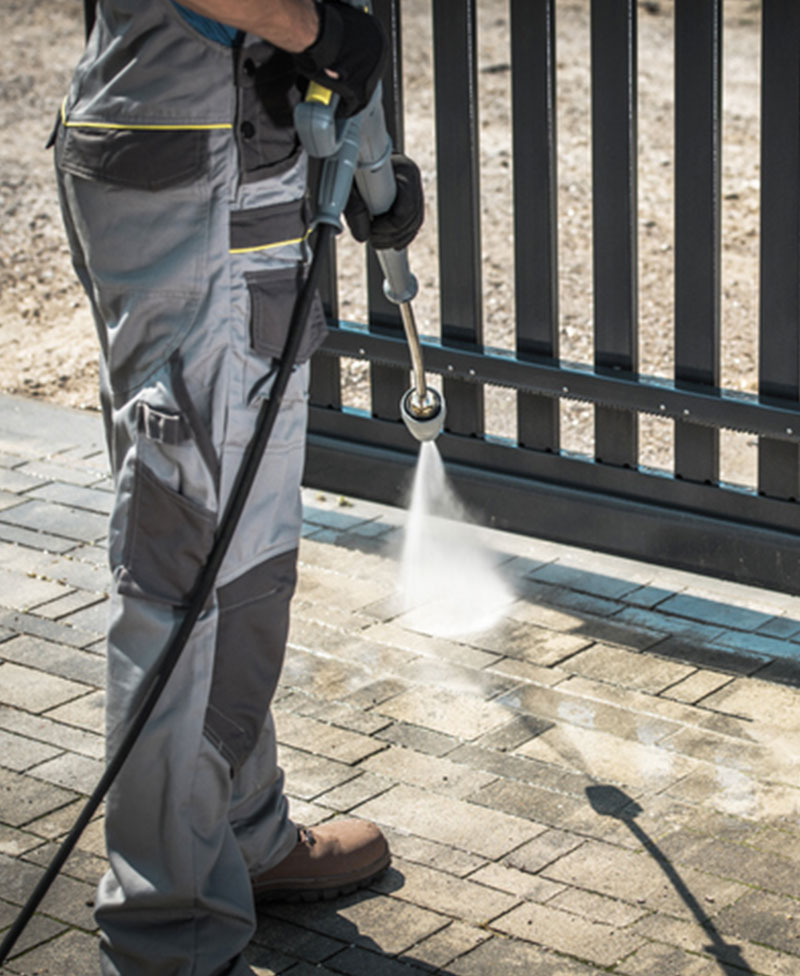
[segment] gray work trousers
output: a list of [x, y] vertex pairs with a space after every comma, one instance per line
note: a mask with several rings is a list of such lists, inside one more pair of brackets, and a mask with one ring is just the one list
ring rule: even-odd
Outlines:
[[[151, 668], [174, 631], [210, 544], [254, 426], [260, 403], [268, 391], [308, 253], [304, 237], [281, 238], [305, 191], [305, 159], [300, 153], [277, 177], [236, 189], [236, 151], [229, 131], [203, 132], [202, 169], [186, 176], [186, 153], [173, 153], [181, 171], [159, 170], [159, 185], [138, 183], [135, 152], [151, 154], [167, 141], [166, 133], [100, 133], [62, 124], [55, 147], [63, 214], [76, 270], [91, 300], [101, 347], [101, 394], [116, 494], [108, 539], [113, 585], [108, 645], [107, 740], [113, 751], [148, 681]], [[242, 976], [253, 972], [241, 956], [254, 930], [254, 905], [248, 877], [280, 861], [296, 843], [296, 829], [289, 818], [269, 707], [282, 667], [302, 513], [299, 488], [303, 464], [307, 405], [307, 364], [296, 367], [239, 528], [219, 574], [214, 598], [203, 612], [156, 709], [107, 798], [106, 830], [110, 870], [99, 885], [95, 914], [102, 933], [101, 968], [104, 976]], [[308, 339], [301, 359], [317, 340]], [[260, 230], [248, 218], [258, 214]]]

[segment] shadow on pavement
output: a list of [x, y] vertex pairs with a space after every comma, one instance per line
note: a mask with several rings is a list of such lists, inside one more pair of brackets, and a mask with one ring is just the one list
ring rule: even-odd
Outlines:
[[594, 785], [586, 788], [586, 795], [594, 811], [600, 815], [613, 817], [623, 823], [658, 864], [682, 900], [693, 914], [697, 922], [711, 940], [711, 945], [705, 947], [707, 952], [715, 958], [722, 972], [728, 976], [756, 976], [743, 956], [740, 947], [726, 942], [669, 859], [636, 821], [636, 817], [643, 812], [639, 804], [617, 787], [606, 785]]
[[[287, 957], [319, 967], [320, 973], [357, 972], [380, 974], [384, 976], [410, 976], [431, 971], [431, 964], [403, 951], [403, 946], [440, 930], [433, 926], [428, 933], [404, 931], [404, 925], [413, 924], [402, 909], [405, 903], [385, 897], [403, 887], [406, 878], [398, 869], [391, 867], [380, 879], [380, 892], [367, 889], [327, 902], [260, 905], [258, 931], [248, 953], [248, 961], [255, 967], [273, 967], [280, 957]], [[438, 976], [455, 976], [446, 966], [436, 970]]]

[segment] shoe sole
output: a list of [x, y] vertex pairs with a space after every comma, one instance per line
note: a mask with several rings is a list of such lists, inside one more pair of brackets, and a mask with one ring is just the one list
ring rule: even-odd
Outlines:
[[328, 901], [354, 892], [369, 885], [384, 873], [390, 865], [391, 857], [387, 855], [366, 875], [357, 879], [324, 884], [317, 887], [309, 887], [307, 883], [296, 887], [289, 885], [281, 888], [254, 890], [254, 897], [256, 904], [280, 901], [290, 903], [312, 903], [320, 901]]

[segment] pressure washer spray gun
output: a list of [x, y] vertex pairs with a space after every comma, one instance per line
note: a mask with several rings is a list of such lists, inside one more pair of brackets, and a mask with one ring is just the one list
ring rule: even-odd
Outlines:
[[[394, 202], [397, 190], [391, 161], [392, 143], [386, 128], [382, 102], [382, 87], [379, 83], [368, 105], [361, 113], [348, 119], [336, 119], [337, 95], [312, 81], [305, 100], [295, 108], [295, 125], [304, 147], [311, 157], [324, 159], [318, 194], [318, 205], [314, 223], [331, 223], [339, 233], [342, 229], [341, 214], [349, 196], [353, 179], [372, 216], [386, 213]], [[434, 440], [442, 430], [445, 417], [445, 403], [440, 393], [427, 386], [420, 341], [411, 303], [418, 291], [418, 281], [409, 269], [407, 250], [388, 249], [375, 251], [384, 276], [384, 292], [388, 300], [398, 305], [410, 351], [413, 385], [401, 398], [400, 413], [410, 433], [420, 442]], [[353, 5], [365, 7], [361, 0]]]

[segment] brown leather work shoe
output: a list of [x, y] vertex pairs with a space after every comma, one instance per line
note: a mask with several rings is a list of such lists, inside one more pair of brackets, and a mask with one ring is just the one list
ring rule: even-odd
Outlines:
[[388, 843], [375, 823], [352, 819], [323, 824], [310, 829], [300, 827], [298, 843], [289, 855], [277, 865], [259, 875], [251, 877], [255, 901], [314, 901], [333, 898], [353, 891], [368, 884], [385, 870], [391, 861]]

